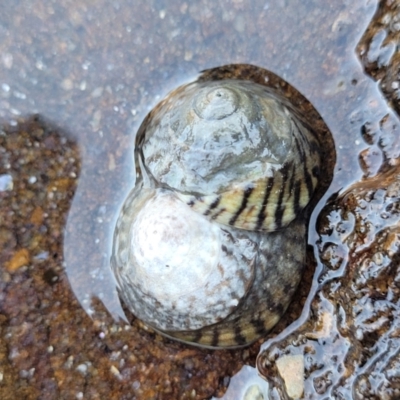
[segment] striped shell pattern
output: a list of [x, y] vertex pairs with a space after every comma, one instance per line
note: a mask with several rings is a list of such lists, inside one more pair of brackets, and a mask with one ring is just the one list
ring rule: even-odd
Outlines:
[[112, 260], [111, 264], [118, 283], [120, 296], [132, 313], [146, 323], [167, 336], [186, 342], [212, 348], [248, 345], [270, 330], [284, 313], [301, 278], [305, 253], [305, 220], [301, 213], [309, 202], [317, 185], [320, 165], [319, 145], [314, 135], [290, 103], [262, 85], [250, 81], [226, 79], [194, 82], [180, 87], [171, 93], [152, 110], [137, 133], [135, 153], [138, 181], [124, 203], [116, 225]]
[[272, 231], [282, 228], [292, 221], [309, 202], [317, 183], [320, 159], [316, 139], [290, 111], [263, 86], [244, 81], [227, 80], [214, 82], [194, 83], [178, 90], [175, 95], [184, 100], [179, 106], [168, 100], [163, 103], [159, 111], [163, 116], [162, 120], [146, 129], [146, 140], [143, 144], [142, 151], [144, 162], [149, 173], [160, 185], [169, 187], [178, 193], [180, 198], [196, 211], [219, 223], [242, 229]]

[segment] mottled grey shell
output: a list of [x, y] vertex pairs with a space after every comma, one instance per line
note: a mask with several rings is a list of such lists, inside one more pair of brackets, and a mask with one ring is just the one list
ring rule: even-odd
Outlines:
[[208, 220], [181, 201], [171, 190], [146, 188], [139, 184], [128, 196], [118, 220], [115, 233], [112, 265], [119, 284], [120, 294], [124, 302], [138, 318], [166, 335], [207, 347], [235, 347], [249, 344], [270, 330], [284, 313], [300, 280], [304, 262], [306, 241], [304, 220], [294, 220], [289, 230], [281, 230], [267, 234], [225, 226]]
[[174, 189], [179, 197], [197, 211], [220, 223], [237, 227], [242, 229], [272, 231], [284, 227], [296, 217], [308, 203], [317, 185], [320, 166], [319, 146], [314, 136], [284, 101], [273, 94], [265, 87], [250, 81], [224, 80], [211, 82], [195, 82], [177, 89], [161, 103], [147, 126], [141, 149], [143, 161], [147, 171], [160, 186]]
[[320, 163], [318, 142], [290, 104], [263, 86], [252, 81], [229, 80], [197, 81], [176, 89], [150, 112], [138, 132], [135, 152], [138, 181], [124, 203], [116, 225], [111, 264], [118, 283], [120, 296], [133, 314], [163, 334], [185, 342], [213, 348], [248, 345], [270, 330], [284, 313], [300, 280], [305, 258], [306, 224], [302, 211], [309, 201], [317, 185]]

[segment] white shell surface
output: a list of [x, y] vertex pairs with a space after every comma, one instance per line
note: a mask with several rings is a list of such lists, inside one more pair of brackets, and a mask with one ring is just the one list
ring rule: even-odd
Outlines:
[[296, 129], [293, 124], [291, 115], [283, 104], [272, 96], [263, 86], [251, 82], [223, 81], [190, 84], [170, 96], [173, 100], [164, 102], [157, 115], [160, 119], [146, 129], [146, 138], [142, 149], [145, 162], [149, 172], [159, 182], [184, 193], [199, 193], [204, 194], [221, 193], [233, 184], [240, 185], [262, 178], [271, 177], [275, 171], [281, 169], [284, 163], [291, 160], [301, 165], [296, 152], [292, 132]]
[[284, 228], [299, 215], [310, 200], [318, 183], [320, 168], [320, 145], [313, 132], [301, 119], [285, 98], [279, 96], [267, 88], [254, 82], [235, 80], [196, 82], [181, 87], [172, 92], [154, 108], [139, 130], [136, 150], [144, 167], [143, 176], [148, 176], [154, 185], [174, 190], [180, 198], [194, 210], [221, 224], [241, 229], [270, 232]]
[[257, 245], [245, 236], [237, 237], [220, 225], [209, 221], [177, 198], [173, 192], [161, 189], [137, 189], [130, 194], [131, 200], [127, 201], [118, 222], [113, 265], [121, 290], [121, 295], [140, 319], [161, 330], [182, 330], [197, 329], [219, 322], [233, 312], [247, 292], [252, 283], [257, 255]]

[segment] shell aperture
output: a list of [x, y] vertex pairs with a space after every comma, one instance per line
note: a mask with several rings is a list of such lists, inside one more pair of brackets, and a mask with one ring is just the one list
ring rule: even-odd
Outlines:
[[304, 212], [318, 184], [321, 153], [318, 139], [289, 102], [269, 88], [251, 80], [223, 79], [201, 79], [175, 89], [151, 111], [142, 124], [136, 137], [135, 158], [138, 180], [123, 205], [115, 229], [111, 265], [119, 286], [120, 296], [129, 310], [142, 321], [166, 336], [188, 343], [212, 348], [245, 346], [253, 342], [270, 330], [285, 312], [300, 281], [305, 260], [306, 238], [306, 216]]

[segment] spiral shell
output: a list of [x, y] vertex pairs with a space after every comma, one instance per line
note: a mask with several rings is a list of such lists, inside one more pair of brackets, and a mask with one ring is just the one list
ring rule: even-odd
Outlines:
[[172, 92], [151, 111], [142, 124], [136, 137], [135, 158], [138, 180], [122, 207], [115, 229], [111, 265], [119, 286], [120, 297], [135, 316], [165, 335], [186, 342], [210, 348], [247, 346], [270, 330], [285, 312], [299, 283], [304, 265], [306, 241], [306, 216], [302, 211], [308, 204], [318, 184], [320, 164], [320, 148], [317, 138], [292, 105], [269, 88], [249, 80], [229, 79], [199, 79]]
[[118, 220], [115, 233], [113, 265], [120, 287], [121, 297], [139, 319], [170, 336], [209, 347], [235, 347], [248, 344], [272, 328], [286, 309], [301, 277], [305, 252], [305, 225], [303, 221], [294, 221], [290, 230], [273, 232], [267, 235], [263, 233], [237, 229], [212, 222], [186, 205], [173, 191], [148, 188], [138, 185], [129, 195]]
[[195, 82], [180, 88], [173, 93], [157, 107], [156, 115], [147, 126], [141, 149], [143, 162], [149, 175], [161, 186], [173, 189], [181, 199], [196, 211], [219, 223], [249, 230], [274, 231], [288, 225], [308, 203], [318, 182], [320, 159], [319, 145], [313, 135], [289, 108], [265, 87], [252, 82], [232, 80], [210, 82]]

